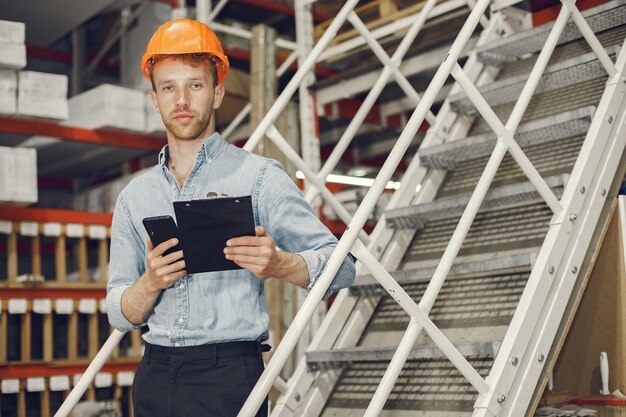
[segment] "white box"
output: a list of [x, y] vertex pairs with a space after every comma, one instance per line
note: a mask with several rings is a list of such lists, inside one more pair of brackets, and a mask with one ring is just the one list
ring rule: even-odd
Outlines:
[[24, 44], [20, 44], [8, 43], [0, 41], [0, 67], [14, 69], [23, 69], [26, 65], [26, 48]]
[[18, 74], [18, 87], [17, 114], [21, 115], [41, 117], [63, 120], [68, 117], [68, 103], [67, 99], [68, 77], [64, 75], [27, 71], [20, 71]]
[[18, 84], [19, 94], [26, 94], [30, 96], [60, 98], [67, 99], [68, 85], [68, 78], [66, 75], [29, 71], [20, 71]]
[[72, 125], [90, 129], [109, 128], [115, 128], [138, 132], [144, 132], [146, 123], [145, 104], [145, 96], [143, 91], [108, 84], [104, 84], [69, 99], [69, 118], [64, 124]]
[[7, 69], [0, 69], [0, 113], [5, 114], [15, 114], [17, 106], [17, 75], [16, 71]]
[[147, 92], [145, 98], [146, 124], [146, 133], [151, 134], [165, 134], [166, 132], [165, 126], [162, 119], [161, 114], [157, 112], [152, 101], [150, 92]]
[[27, 203], [36, 203], [38, 198], [37, 187], [37, 174], [36, 151], [33, 149], [22, 148], [0, 147], [0, 201], [4, 202]]
[[25, 23], [19, 22], [0, 20], [0, 42], [4, 43], [23, 44], [25, 43]]

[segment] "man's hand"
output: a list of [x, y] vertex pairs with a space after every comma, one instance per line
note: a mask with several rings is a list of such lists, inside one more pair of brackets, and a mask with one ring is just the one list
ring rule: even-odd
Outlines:
[[246, 236], [234, 238], [227, 241], [224, 251], [226, 258], [234, 262], [239, 266], [251, 272], [260, 279], [266, 279], [275, 276], [276, 271], [281, 267], [281, 258], [278, 254], [274, 240], [263, 227], [257, 226], [255, 229], [256, 236]]
[[168, 249], [176, 246], [178, 240], [174, 238], [162, 243], [155, 248], [149, 238], [147, 242], [149, 250], [147, 257], [148, 268], [135, 284], [126, 289], [122, 295], [121, 304], [122, 313], [132, 324], [140, 324], [146, 321], [152, 312], [157, 299], [163, 289], [171, 287], [176, 282], [186, 275], [185, 264], [182, 251], [177, 251], [164, 256], [163, 255]]
[[247, 236], [234, 238], [227, 241], [224, 249], [225, 257], [234, 262], [239, 266], [251, 272], [258, 278], [262, 280], [273, 278], [283, 279], [302, 287], [307, 287], [309, 283], [309, 273], [303, 258], [299, 255], [277, 250], [274, 240], [262, 226], [256, 226], [255, 231], [256, 236]]
[[178, 239], [174, 238], [162, 243], [155, 248], [149, 238], [147, 241], [149, 252], [147, 256], [147, 262], [148, 268], [145, 274], [146, 284], [153, 290], [159, 290], [171, 287], [177, 281], [184, 277], [187, 273], [185, 269], [185, 263], [182, 250], [176, 251], [164, 256], [162, 255], [168, 250], [178, 244]]

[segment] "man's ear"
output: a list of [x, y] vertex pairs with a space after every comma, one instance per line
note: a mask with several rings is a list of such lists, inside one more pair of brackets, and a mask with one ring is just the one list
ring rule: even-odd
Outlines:
[[154, 90], [150, 90], [150, 95], [155, 109], [159, 114], [160, 112], [156, 96], [156, 92]]
[[218, 84], [215, 88], [215, 94], [213, 106], [213, 109], [218, 109], [220, 106], [224, 97], [225, 93], [225, 89], [223, 85], [224, 84]]

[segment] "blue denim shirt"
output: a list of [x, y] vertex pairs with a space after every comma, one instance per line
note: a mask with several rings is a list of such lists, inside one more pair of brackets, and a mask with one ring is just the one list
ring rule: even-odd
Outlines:
[[[262, 281], [246, 270], [201, 273], [187, 275], [168, 289], [163, 290], [146, 324], [134, 325], [126, 319], [120, 308], [122, 293], [139, 279], [146, 270], [147, 234], [142, 223], [142, 218], [160, 215], [170, 215], [174, 218], [173, 201], [205, 198], [210, 192], [222, 196], [240, 196], [251, 195], [256, 225], [263, 225], [281, 249], [298, 254], [304, 259], [310, 275], [310, 288], [319, 277], [338, 241], [319, 220], [294, 183], [276, 161], [258, 156], [226, 143], [216, 132], [203, 144], [197, 155], [195, 164], [181, 190], [167, 167], [168, 149], [166, 145], [159, 155], [159, 163], [151, 170], [133, 179], [121, 192], [116, 203], [111, 230], [111, 249], [106, 303], [109, 320], [112, 326], [124, 332], [147, 324], [149, 331], [142, 336], [148, 343], [165, 346], [187, 346], [238, 340], [264, 340], [268, 338], [268, 316]], [[338, 272], [326, 296], [353, 283], [355, 272], [353, 260], [348, 256]]]

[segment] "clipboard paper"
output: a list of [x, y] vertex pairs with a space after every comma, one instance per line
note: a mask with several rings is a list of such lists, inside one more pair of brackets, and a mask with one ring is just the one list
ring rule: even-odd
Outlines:
[[255, 226], [253, 214], [251, 196], [235, 197], [179, 201], [173, 203], [178, 226], [180, 233], [187, 273], [194, 273], [242, 269], [233, 262], [226, 259], [223, 251], [226, 245], [226, 241], [234, 237], [249, 236], [255, 236]]

